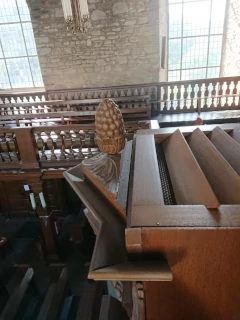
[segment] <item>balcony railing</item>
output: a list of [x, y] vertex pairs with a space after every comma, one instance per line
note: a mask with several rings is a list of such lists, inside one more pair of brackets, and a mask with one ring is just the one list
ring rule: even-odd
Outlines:
[[[64, 168], [68, 168], [76, 165], [86, 158], [91, 158], [99, 152], [96, 141], [95, 125], [93, 124], [84, 124], [62, 125], [27, 127], [16, 127], [12, 128], [4, 127], [0, 128], [0, 170], [31, 169]], [[137, 130], [154, 128], [156, 121], [153, 120], [149, 121], [143, 121], [125, 122], [126, 136], [128, 140], [132, 139]]]
[[[144, 97], [148, 96], [151, 106], [152, 114], [166, 113], [197, 112], [227, 110], [236, 110], [240, 108], [240, 77], [226, 77], [224, 78], [218, 78], [195, 80], [185, 81], [142, 84], [110, 87], [88, 88], [61, 90], [55, 90], [43, 92], [20, 93], [6, 94], [0, 94], [0, 110], [3, 106], [2, 112], [6, 112], [5, 108], [10, 104], [20, 104], [19, 107], [27, 108], [31, 102], [35, 102], [35, 107], [37, 102], [46, 102], [47, 107], [47, 101], [63, 101], [84, 100], [110, 98], [114, 100], [126, 97]], [[135, 107], [126, 103], [125, 108]]]

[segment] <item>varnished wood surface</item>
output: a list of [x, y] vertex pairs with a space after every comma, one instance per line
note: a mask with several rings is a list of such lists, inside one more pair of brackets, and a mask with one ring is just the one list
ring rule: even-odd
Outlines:
[[133, 179], [132, 202], [132, 206], [153, 205], [160, 205], [164, 204], [161, 182], [159, 174], [155, 143], [153, 135], [149, 135], [145, 136], [141, 135], [137, 135], [136, 140], [135, 158], [134, 167]]
[[127, 200], [129, 184], [129, 179], [131, 162], [132, 154], [132, 141], [128, 141], [125, 146], [125, 147], [122, 152], [121, 156], [120, 171], [119, 185], [117, 197], [117, 202], [123, 207], [125, 211], [126, 216]]
[[189, 145], [200, 166], [217, 197], [222, 204], [240, 204], [240, 178], [239, 176], [230, 165], [213, 145], [206, 136], [200, 129], [197, 129], [187, 137]]
[[198, 205], [202, 204], [209, 208], [216, 208], [220, 205], [207, 180], [198, 164], [181, 132], [177, 129], [172, 135], [163, 142], [163, 148], [173, 188], [176, 201], [178, 205]]
[[236, 140], [240, 145], [240, 126], [236, 127], [234, 127], [232, 131], [231, 130], [230, 134], [234, 140]]
[[165, 259], [157, 261], [128, 261], [118, 264], [106, 267], [101, 269], [102, 268], [89, 272], [89, 278], [96, 280], [109, 280], [132, 281], [172, 281], [172, 274], [170, 269]]
[[240, 227], [240, 205], [222, 205], [217, 209], [208, 209], [202, 205], [196, 206], [185, 205], [181, 206], [177, 205], [170, 206], [140, 206], [133, 208], [131, 219], [128, 227], [162, 227], [225, 227]]
[[210, 133], [212, 130], [218, 126], [222, 129], [227, 132], [230, 132], [235, 129], [240, 128], [240, 124], [230, 123], [226, 123], [228, 124], [220, 124], [222, 125], [216, 124], [212, 125], [194, 126], [173, 127], [167, 128], [158, 129], [138, 130], [137, 133], [139, 135], [146, 135], [153, 134], [155, 139], [156, 143], [160, 143], [172, 134], [172, 133], [178, 129], [181, 131], [184, 136], [186, 136], [193, 132], [196, 128], [200, 128], [199, 129], [206, 134]]
[[[1, 120], [6, 120], [13, 119], [17, 120], [17, 119], [21, 120], [22, 119], [40, 119], [49, 118], [74, 117], [95, 116], [96, 112], [97, 111], [91, 111], [87, 110], [89, 111], [60, 111], [56, 112], [40, 113], [31, 113], [17, 114], [11, 115], [13, 114], [5, 115], [1, 115]], [[121, 112], [123, 115], [128, 114], [132, 114], [132, 117], [135, 117], [135, 114], [149, 113], [150, 111], [150, 107], [137, 107], [135, 108], [123, 108], [122, 107]]]
[[238, 253], [240, 252], [240, 244], [239, 240], [240, 234], [240, 229], [190, 229], [172, 229], [163, 228], [159, 229], [143, 229], [142, 234], [143, 252], [162, 253], [169, 263], [173, 273], [173, 282], [145, 282], [144, 286], [145, 288], [147, 320], [184, 320], [188, 319], [201, 320], [238, 320], [240, 313], [240, 298], [239, 294], [240, 288], [240, 258]]
[[240, 144], [235, 141], [231, 136], [218, 127], [216, 127], [212, 132], [208, 134], [208, 137], [213, 144], [232, 167], [240, 176]]

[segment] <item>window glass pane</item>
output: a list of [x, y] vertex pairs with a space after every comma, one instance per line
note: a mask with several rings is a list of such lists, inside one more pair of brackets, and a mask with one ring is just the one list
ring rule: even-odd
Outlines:
[[212, 5], [211, 25], [210, 33], [213, 34], [219, 33], [219, 34], [223, 33], [224, 22], [225, 14], [226, 0], [213, 0]]
[[177, 3], [182, 3], [182, 0], [169, 0], [169, 4], [171, 4], [174, 3], [172, 4]]
[[15, 0], [0, 0], [0, 23], [14, 22], [18, 22], [19, 20], [18, 10], [17, 9]]
[[0, 89], [32, 87], [36, 86], [40, 87], [44, 86], [41, 73], [32, 26], [30, 16], [29, 9], [26, 0], [0, 0], [0, 80]]
[[184, 38], [183, 41], [183, 45], [182, 68], [185, 69], [190, 68], [194, 68], [206, 66], [207, 62], [208, 39], [208, 38], [209, 37], [196, 37], [192, 38]]
[[6, 59], [6, 62], [10, 79], [12, 86], [12, 88], [17, 88], [32, 87], [34, 86], [32, 80], [31, 73], [28, 61], [28, 58], [15, 58], [13, 59]]
[[211, 66], [216, 66], [220, 65], [221, 59], [222, 40], [222, 36], [210, 36], [209, 50], [208, 65]]
[[7, 72], [4, 60], [0, 60], [0, 89], [6, 89], [10, 87], [10, 85]]
[[31, 21], [28, 5], [27, 6], [26, 0], [17, 0], [18, 11], [19, 11], [21, 21]]
[[205, 79], [206, 77], [206, 68], [202, 68], [200, 69], [194, 69], [186, 70], [182, 70], [182, 76], [181, 80], [188, 80], [201, 79]]
[[205, 35], [209, 33], [210, 3], [210, 1], [201, 1], [197, 2], [183, 3], [183, 36], [188, 36]]
[[39, 63], [38, 57], [30, 57], [29, 60], [31, 69], [34, 82], [34, 86], [37, 87], [42, 87], [44, 86], [43, 83], [41, 71]]
[[35, 41], [33, 32], [32, 25], [31, 23], [23, 23], [22, 25], [25, 41], [28, 54], [29, 55], [37, 55], [37, 53]]
[[207, 78], [218, 78], [219, 76], [220, 71], [220, 67], [215, 67], [217, 68], [208, 68], [207, 73]]
[[169, 71], [168, 76], [168, 81], [179, 81], [180, 79], [180, 71]]
[[169, 42], [169, 53], [168, 66], [169, 70], [180, 69], [181, 65], [181, 39], [170, 39]]
[[173, 5], [169, 6], [169, 38], [177, 37], [181, 37], [182, 27], [182, 4], [176, 4], [178, 5]]
[[0, 44], [0, 58], [3, 58], [3, 54], [2, 49]]
[[8, 25], [3, 24], [5, 25], [0, 25], [0, 37], [5, 56], [6, 58], [9, 57], [13, 57], [24, 56], [27, 54], [24, 42], [21, 26], [20, 24], [6, 24]]

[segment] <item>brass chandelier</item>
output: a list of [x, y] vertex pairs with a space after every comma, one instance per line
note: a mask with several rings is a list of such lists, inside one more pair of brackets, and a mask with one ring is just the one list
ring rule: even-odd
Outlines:
[[64, 16], [68, 31], [69, 29], [74, 33], [86, 33], [88, 28], [90, 19], [89, 17], [89, 13], [87, 0], [61, 0], [64, 14]]

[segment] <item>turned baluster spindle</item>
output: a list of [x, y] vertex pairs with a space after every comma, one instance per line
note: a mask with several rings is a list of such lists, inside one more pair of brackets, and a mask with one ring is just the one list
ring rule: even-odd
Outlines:
[[226, 81], [226, 85], [225, 96], [226, 94], [225, 99], [225, 101], [224, 108], [228, 108], [229, 106], [229, 101], [228, 103], [229, 99], [230, 89], [231, 81]]
[[221, 97], [223, 92], [222, 85], [222, 84], [220, 81], [218, 84], [218, 91], [217, 96], [218, 94], [218, 99], [217, 108], [220, 109], [221, 109], [221, 105], [222, 99]]
[[61, 151], [60, 152], [59, 160], [65, 160], [66, 158], [65, 154], [65, 150], [63, 136], [59, 130], [58, 132], [56, 132], [57, 137], [56, 140], [56, 148]]
[[167, 86], [163, 86], [163, 96], [164, 106], [163, 111], [168, 111], [167, 98], [168, 100], [168, 88]]
[[216, 82], [212, 82], [212, 89], [211, 93], [212, 99], [211, 103], [210, 108], [214, 109], [216, 107], [215, 104], [216, 89], [217, 82], [216, 84]]
[[35, 136], [36, 142], [38, 149], [39, 152], [41, 152], [41, 156], [40, 154], [39, 157], [41, 161], [43, 160], [47, 160], [47, 157], [45, 153], [45, 144], [40, 131], [35, 131]]
[[71, 133], [70, 131], [65, 131], [64, 142], [65, 148], [65, 152], [67, 148], [68, 152], [68, 158], [70, 159], [74, 159], [74, 155], [72, 142]]
[[9, 138], [8, 143], [8, 145], [10, 153], [10, 157], [12, 162], [17, 162], [19, 161], [18, 156], [18, 151], [16, 141], [15, 134], [13, 133], [9, 133], [8, 138]]
[[190, 98], [191, 98], [190, 110], [194, 110], [194, 105], [195, 91], [195, 84], [191, 84], [190, 86], [191, 86]]
[[81, 160], [84, 159], [82, 152], [82, 145], [81, 136], [78, 130], [77, 132], [76, 130], [75, 135], [75, 136], [73, 144], [74, 148], [76, 148], [77, 149], [76, 158], [77, 159]]
[[203, 109], [207, 109], [208, 107], [208, 103], [209, 89], [208, 87], [209, 83], [205, 83], [204, 99], [204, 102]]
[[184, 91], [183, 95], [184, 103], [183, 110], [186, 110], [184, 111], [188, 110], [187, 105], [188, 91], [188, 85], [186, 84], [184, 84]]
[[173, 102], [174, 104], [174, 85], [170, 85], [169, 90], [170, 88], [169, 92], [170, 90], [170, 111], [174, 111]]
[[233, 99], [231, 107], [234, 107], [232, 108], [236, 107], [236, 101], [237, 89], [238, 81], [235, 80], [233, 83], [233, 90], [232, 91], [233, 95]]
[[181, 104], [180, 106], [181, 102], [181, 85], [177, 85], [177, 97], [176, 95], [177, 99], [177, 106], [176, 110], [180, 111], [181, 109]]
[[9, 141], [7, 134], [8, 133], [4, 133], [2, 134], [1, 134], [0, 138], [0, 142], [2, 153], [2, 158], [4, 162], [10, 163], [11, 161], [11, 159], [9, 154], [8, 139]]
[[51, 134], [53, 133], [49, 132], [46, 132], [47, 138], [46, 143], [48, 150], [50, 150], [51, 153], [50, 158], [52, 160], [56, 160], [57, 158], [54, 152], [54, 144], [53, 139]]

